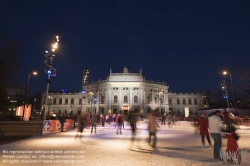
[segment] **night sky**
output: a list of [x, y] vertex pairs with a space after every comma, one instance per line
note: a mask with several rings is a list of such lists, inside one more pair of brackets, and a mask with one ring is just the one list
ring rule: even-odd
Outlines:
[[[173, 1], [161, 0], [87, 0], [75, 0], [71, 1], [61, 0], [0, 0], [0, 16], [1, 20], [0, 35], [5, 35], [11, 39], [19, 41], [21, 45], [20, 54], [20, 61], [28, 67], [35, 66], [39, 72], [38, 76], [30, 78], [30, 96], [46, 88], [46, 74], [44, 70], [44, 63], [45, 59], [44, 52], [50, 48], [50, 43], [55, 34], [60, 35], [59, 49], [53, 61], [53, 67], [57, 69], [57, 76], [52, 78], [53, 82], [50, 86], [50, 90], [68, 89], [70, 91], [80, 91], [84, 69], [90, 70], [89, 81], [101, 79], [105, 79], [112, 67], [112, 72], [121, 72], [125, 66], [133, 73], [139, 73], [140, 67], [147, 80], [164, 81], [170, 86], [169, 92], [199, 92], [209, 89], [220, 89], [220, 80], [224, 77], [219, 73], [224, 69], [230, 69], [233, 75], [234, 83], [237, 84], [236, 73], [233, 69], [234, 64], [246, 65], [250, 59], [250, 8], [247, 1], [224, 0], [218, 1], [195, 1], [179, 0]], [[20, 73], [20, 82], [24, 87], [27, 83], [28, 69], [23, 68]]]

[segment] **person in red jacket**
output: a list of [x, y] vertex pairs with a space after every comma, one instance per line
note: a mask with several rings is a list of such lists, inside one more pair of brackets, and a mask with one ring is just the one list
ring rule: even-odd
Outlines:
[[208, 130], [208, 121], [205, 117], [205, 114], [202, 114], [199, 119], [198, 122], [198, 126], [199, 132], [201, 136], [203, 147], [205, 147], [205, 135], [206, 137], [208, 142], [211, 148], [211, 142]]
[[230, 125], [228, 128], [227, 134], [226, 132], [225, 135], [227, 139], [227, 147], [226, 151], [228, 154], [228, 162], [233, 162], [233, 158], [236, 157], [239, 163], [241, 159], [241, 156], [239, 152], [238, 147], [237, 141], [239, 138], [239, 137], [235, 132], [236, 129], [235, 128], [233, 125]]

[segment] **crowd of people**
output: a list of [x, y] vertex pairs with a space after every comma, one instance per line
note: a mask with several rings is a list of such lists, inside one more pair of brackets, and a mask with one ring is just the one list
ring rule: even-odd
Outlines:
[[[241, 157], [238, 150], [238, 146], [237, 142], [239, 137], [235, 132], [236, 128], [233, 124], [234, 115], [226, 111], [226, 110], [222, 113], [218, 110], [208, 115], [204, 114], [198, 115], [193, 119], [193, 123], [195, 127], [200, 134], [201, 138], [202, 147], [205, 147], [205, 137], [211, 149], [213, 148], [214, 159], [219, 160], [223, 160], [221, 155], [222, 137], [227, 138], [227, 154], [236, 154], [239, 163]], [[136, 130], [136, 122], [139, 120], [143, 120], [141, 115], [138, 112], [131, 111], [127, 114], [120, 113], [122, 112], [107, 115], [94, 113], [95, 114], [91, 114], [84, 112], [81, 116], [77, 115], [71, 117], [74, 121], [74, 128], [77, 128], [77, 133], [76, 137], [80, 138], [84, 128], [90, 129], [91, 135], [93, 132], [97, 133], [96, 129], [97, 125], [101, 126], [105, 126], [107, 124], [114, 125], [115, 130], [117, 135], [122, 135], [122, 129], [124, 129], [124, 122], [131, 126], [132, 135], [134, 135]], [[164, 114], [160, 116], [157, 111], [151, 111], [145, 118], [148, 123], [148, 128], [149, 134], [148, 141], [150, 145], [154, 148], [156, 147], [157, 139], [156, 133], [160, 130], [160, 126], [158, 123], [160, 122], [161, 126], [165, 125], [167, 121], [168, 127], [170, 127], [178, 122], [178, 118], [176, 115], [168, 114], [169, 115]], [[63, 127], [65, 120], [68, 117], [63, 114], [58, 118], [61, 123], [61, 130], [63, 133]], [[229, 162], [233, 162], [233, 158], [227, 158]], [[213, 146], [210, 137], [211, 135], [213, 142]]]

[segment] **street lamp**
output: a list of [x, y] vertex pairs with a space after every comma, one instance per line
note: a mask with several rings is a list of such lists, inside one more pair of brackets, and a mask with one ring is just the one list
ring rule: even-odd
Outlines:
[[231, 87], [233, 96], [234, 104], [234, 108], [235, 108], [237, 113], [238, 113], [237, 108], [235, 97], [234, 88], [233, 89], [232, 75], [231, 73], [227, 71], [223, 71], [223, 75], [225, 75], [229, 74], [230, 78]]
[[52, 103], [52, 99], [53, 97], [52, 96], [48, 96], [49, 101], [48, 102], [48, 106], [49, 104], [48, 109], [48, 113], [47, 117], [49, 118], [49, 112], [50, 114], [49, 110], [50, 112], [50, 107]]
[[23, 113], [23, 121], [24, 119], [25, 111], [25, 107], [26, 103], [28, 108], [27, 100], [29, 92], [29, 85], [31, 73], [32, 75], [36, 75], [39, 74], [35, 71], [33, 71], [30, 69], [28, 74], [28, 78], [27, 85], [25, 91], [25, 99]]
[[83, 100], [83, 96], [85, 93], [85, 92], [82, 88], [81, 93], [81, 109], [80, 116], [82, 113], [82, 108]]
[[44, 120], [46, 120], [47, 105], [48, 99], [49, 84], [51, 83], [50, 77], [52, 76], [56, 76], [56, 69], [52, 67], [52, 62], [55, 55], [56, 50], [58, 49], [59, 37], [60, 36], [54, 36], [52, 45], [51, 50], [47, 51], [45, 51], [45, 59], [46, 57], [44, 64], [45, 62], [45, 70], [48, 75], [47, 82], [46, 95], [45, 99], [44, 116]]
[[222, 90], [225, 90], [226, 94], [222, 96], [224, 97], [222, 98], [226, 98], [227, 100], [227, 105], [229, 109], [228, 95], [227, 88], [225, 80], [222, 80], [221, 83]]

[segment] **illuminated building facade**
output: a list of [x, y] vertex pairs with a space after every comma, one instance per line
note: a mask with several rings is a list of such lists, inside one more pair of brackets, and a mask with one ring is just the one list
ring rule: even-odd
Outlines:
[[[147, 114], [150, 110], [150, 104], [155, 103], [161, 113], [166, 113], [173, 112], [176, 114], [180, 114], [184, 115], [186, 110], [190, 113], [194, 113], [198, 110], [204, 107], [203, 101], [201, 93], [175, 93], [169, 92], [169, 87], [166, 82], [158, 82], [150, 80], [145, 80], [145, 78], [142, 74], [142, 70], [140, 69], [139, 73], [130, 73], [125, 66], [122, 73], [113, 73], [111, 68], [110, 73], [106, 80], [100, 80], [92, 82], [83, 82], [82, 86], [84, 93], [79, 92], [75, 93], [63, 93], [59, 92], [49, 93], [49, 100], [48, 102], [49, 110], [57, 114], [63, 113], [70, 114], [79, 114], [84, 111], [92, 113], [93, 112], [106, 114], [110, 113], [112, 114], [121, 111], [125, 113], [129, 111], [139, 111], [140, 113]], [[43, 110], [43, 104], [40, 109]]]

